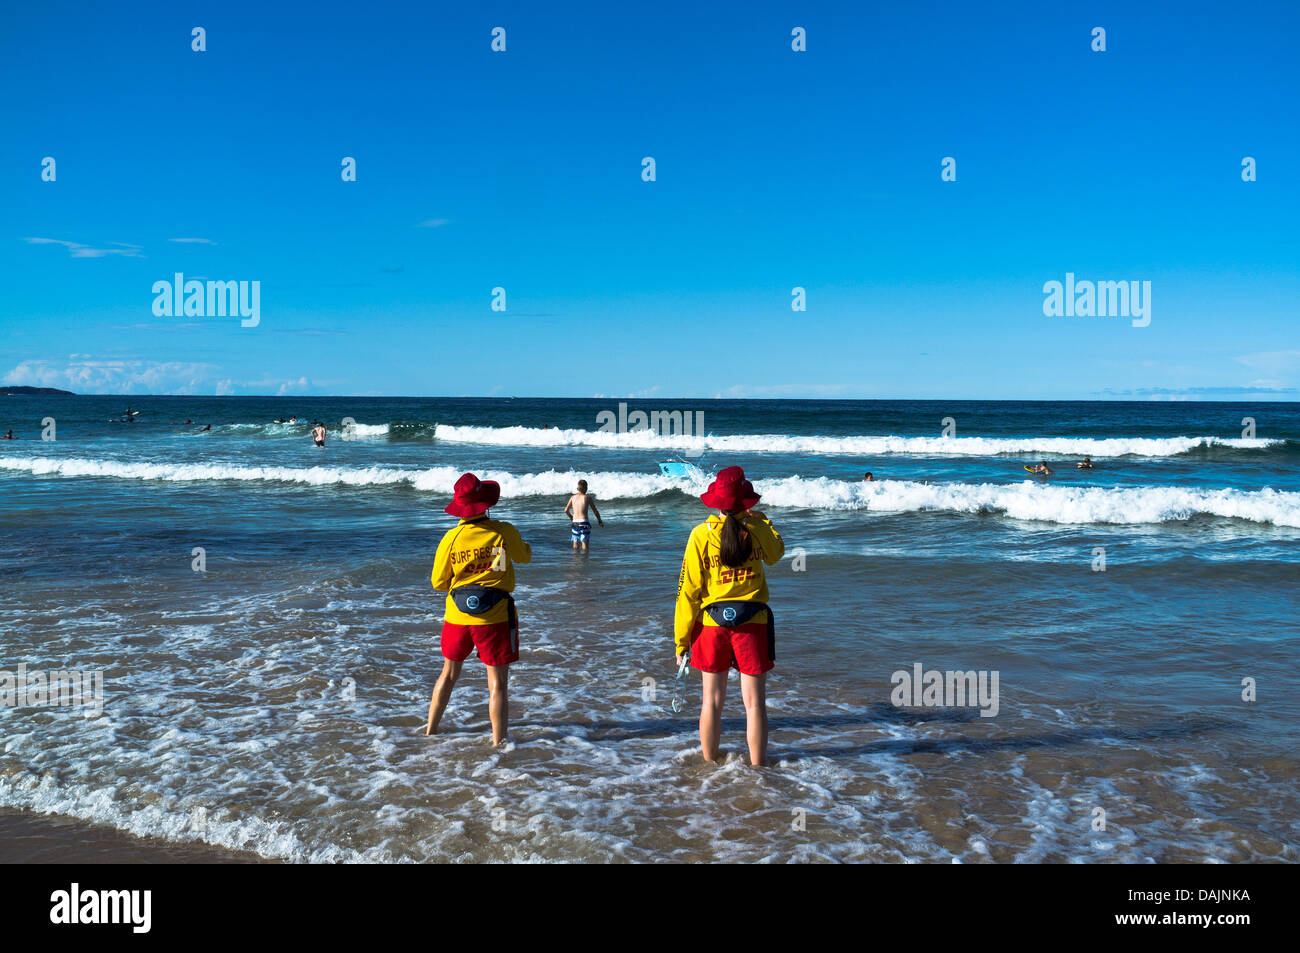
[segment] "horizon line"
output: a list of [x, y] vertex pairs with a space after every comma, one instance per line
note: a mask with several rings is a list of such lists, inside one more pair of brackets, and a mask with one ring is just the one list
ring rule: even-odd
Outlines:
[[[740, 397], [691, 397], [685, 396], [621, 397], [513, 395], [508, 397], [485, 395], [400, 395], [323, 394], [307, 395], [257, 394], [219, 395], [156, 393], [79, 393], [50, 388], [58, 393], [0, 393], [4, 397], [113, 397], [137, 399], [160, 398], [215, 400], [267, 399], [288, 400], [362, 399], [367, 400], [484, 400], [511, 401], [515, 400], [653, 402], [694, 401], [720, 402], [775, 401], [819, 403], [844, 402], [934, 402], [1035, 403], [1230, 403], [1248, 402], [1263, 403], [1300, 403], [1300, 393], [1294, 397], [1277, 396], [1259, 397], [1248, 395], [1212, 398], [1175, 394], [1143, 397], [1033, 398], [961, 397], [800, 397], [762, 396]], [[1, 391], [23, 385], [0, 385]]]

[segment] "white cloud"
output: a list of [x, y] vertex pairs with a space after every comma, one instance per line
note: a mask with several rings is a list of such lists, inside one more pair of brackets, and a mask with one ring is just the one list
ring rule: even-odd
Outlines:
[[302, 393], [306, 391], [310, 386], [308, 379], [304, 376], [295, 381], [286, 381], [281, 383], [277, 392], [277, 396], [284, 396], [295, 392]]
[[195, 244], [216, 245], [217, 243], [209, 239], [204, 238], [186, 237], [172, 238], [167, 240], [174, 243], [191, 244]]
[[204, 388], [213, 366], [208, 364], [192, 362], [160, 362], [137, 360], [98, 360], [75, 354], [70, 356], [66, 364], [59, 365], [45, 361], [24, 361], [5, 374], [1, 380], [5, 385], [51, 387], [82, 393], [163, 394], [195, 394]]
[[113, 248], [97, 248], [76, 242], [38, 237], [30, 237], [23, 240], [30, 244], [51, 244], [66, 247], [71, 258], [101, 258], [114, 255], [124, 257], [143, 258], [142, 248], [138, 246], [115, 242], [107, 243], [119, 247]]
[[451, 220], [443, 218], [434, 218], [419, 223], [414, 227], [427, 228], [436, 228], [451, 224]]
[[1287, 350], [1283, 351], [1260, 352], [1236, 357], [1237, 362], [1271, 377], [1275, 377], [1300, 372], [1300, 350]]
[[218, 366], [200, 362], [164, 362], [130, 359], [97, 359], [85, 354], [70, 354], [64, 363], [40, 360], [24, 361], [0, 377], [0, 385], [52, 387], [84, 394], [213, 394], [217, 396], [232, 396], [237, 393], [287, 395], [308, 393], [315, 385], [305, 376], [289, 380], [220, 378]]
[[813, 395], [820, 397], [840, 396], [851, 390], [850, 385], [838, 384], [784, 384], [780, 385], [761, 385], [757, 386], [737, 385], [730, 387], [722, 394], [716, 396], [734, 399], [745, 398], [778, 397], [791, 397], [798, 398]]

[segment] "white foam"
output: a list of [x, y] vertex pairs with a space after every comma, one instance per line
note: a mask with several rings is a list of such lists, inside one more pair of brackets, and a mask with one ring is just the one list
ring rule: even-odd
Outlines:
[[[311, 419], [301, 419], [296, 423], [281, 422], [259, 423], [239, 423], [220, 425], [213, 429], [236, 431], [263, 432], [276, 435], [284, 435], [301, 436], [307, 434]], [[390, 430], [390, 423], [374, 424], [355, 423], [352, 427], [352, 436], [357, 437], [387, 436]], [[326, 422], [327, 431], [338, 434], [344, 429], [341, 423]]]
[[1174, 456], [1201, 447], [1219, 446], [1237, 449], [1258, 449], [1280, 444], [1283, 440], [1255, 438], [1179, 437], [1155, 438], [1133, 437], [1105, 438], [1071, 437], [996, 437], [848, 436], [759, 434], [686, 436], [677, 434], [663, 435], [648, 429], [623, 433], [553, 428], [455, 426], [438, 424], [434, 434], [439, 441], [507, 446], [542, 447], [582, 446], [598, 448], [690, 452], [776, 453], [869, 456], [899, 454], [923, 456], [970, 456], [983, 457], [1012, 454], [1054, 455], [1105, 458], [1128, 456], [1161, 457]]
[[919, 512], [1000, 513], [1015, 519], [1072, 524], [1147, 524], [1183, 521], [1202, 514], [1291, 527], [1300, 526], [1300, 493], [1267, 489], [1249, 491], [1227, 488], [1159, 487], [1085, 487], [1041, 484], [1029, 479], [1013, 484], [922, 483], [911, 481], [850, 482], [819, 478], [793, 477], [774, 481], [757, 481], [754, 485], [764, 498], [761, 505], [839, 510], [867, 509], [876, 512]]
[[167, 798], [155, 804], [134, 802], [130, 797], [116, 797], [117, 792], [106, 787], [76, 783], [60, 785], [48, 777], [38, 780], [30, 775], [0, 778], [0, 806], [72, 818], [116, 828], [141, 838], [154, 837], [177, 843], [206, 844], [231, 850], [255, 853], [265, 858], [307, 863], [370, 862], [392, 862], [393, 857], [383, 849], [358, 850], [332, 844], [309, 846], [299, 839], [291, 823], [254, 816], [229, 817], [219, 810], [210, 819], [205, 816], [201, 829], [196, 829], [194, 812], [167, 808]]
[[[1196, 516], [1215, 516], [1277, 526], [1300, 527], [1300, 492], [1169, 486], [1097, 487], [1044, 484], [1031, 478], [1012, 484], [942, 482], [938, 483], [892, 480], [868, 482], [794, 476], [754, 482], [765, 506], [838, 511], [996, 513], [1016, 519], [1069, 524], [1150, 524], [1186, 520]], [[381, 486], [407, 484], [421, 491], [447, 496], [461, 471], [452, 467], [411, 470], [374, 467], [295, 467], [136, 463], [88, 458], [0, 457], [0, 468], [41, 475], [175, 481], [258, 481], [321, 485]], [[699, 493], [701, 483], [654, 474], [549, 470], [536, 473], [480, 470], [479, 477], [501, 483], [503, 498], [553, 497], [571, 493], [578, 478], [586, 478], [600, 499], [643, 499], [670, 490]]]

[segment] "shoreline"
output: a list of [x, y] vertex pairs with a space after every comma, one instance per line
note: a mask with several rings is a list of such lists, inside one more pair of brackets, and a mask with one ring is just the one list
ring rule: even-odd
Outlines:
[[175, 843], [152, 837], [140, 837], [114, 828], [77, 819], [10, 808], [0, 808], [0, 864], [222, 864], [275, 863], [253, 853], [234, 851], [205, 844]]

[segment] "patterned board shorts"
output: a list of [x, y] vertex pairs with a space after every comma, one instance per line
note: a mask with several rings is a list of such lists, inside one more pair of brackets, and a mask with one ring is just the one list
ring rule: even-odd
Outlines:
[[589, 521], [574, 521], [571, 526], [571, 538], [574, 543], [584, 543], [589, 540], [591, 529]]

